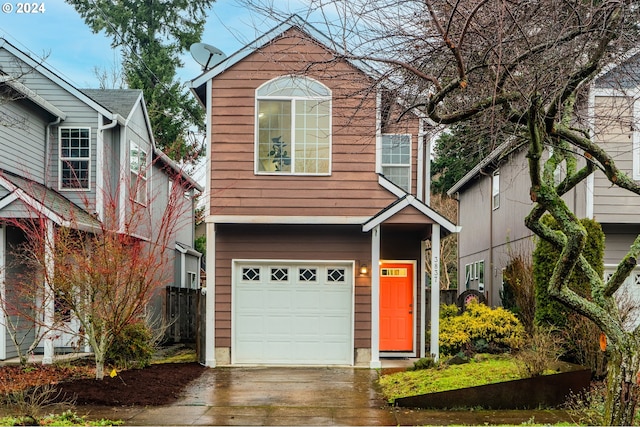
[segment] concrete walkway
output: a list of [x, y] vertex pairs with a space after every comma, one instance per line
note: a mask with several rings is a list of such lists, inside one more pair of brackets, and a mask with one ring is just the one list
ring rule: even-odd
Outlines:
[[463, 425], [507, 424], [516, 425], [533, 421], [543, 424], [552, 424], [569, 419], [564, 411], [437, 411], [415, 410], [389, 407], [375, 390], [375, 381], [378, 374], [376, 370], [347, 368], [292, 368], [256, 367], [252, 368], [223, 368], [209, 369], [199, 378], [190, 384], [177, 402], [170, 406], [142, 408], [111, 407], [90, 407], [80, 406], [76, 408], [79, 414], [86, 414], [91, 419], [107, 418], [124, 420], [126, 425], [153, 425], [157, 426], [180, 425], [298, 425], [302, 426], [349, 425], [393, 426], [402, 425]]

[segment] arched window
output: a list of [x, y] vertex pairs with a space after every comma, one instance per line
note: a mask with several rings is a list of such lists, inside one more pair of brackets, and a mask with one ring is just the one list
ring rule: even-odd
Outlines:
[[315, 80], [300, 76], [283, 76], [267, 82], [256, 90], [256, 173], [329, 175], [331, 171], [331, 93], [327, 87]]

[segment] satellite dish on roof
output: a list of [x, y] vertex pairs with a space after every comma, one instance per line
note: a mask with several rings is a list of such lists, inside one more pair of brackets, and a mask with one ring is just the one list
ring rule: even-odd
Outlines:
[[211, 68], [219, 63], [227, 57], [222, 51], [211, 45], [204, 43], [195, 43], [191, 45], [190, 50], [192, 57], [202, 66], [204, 70]]

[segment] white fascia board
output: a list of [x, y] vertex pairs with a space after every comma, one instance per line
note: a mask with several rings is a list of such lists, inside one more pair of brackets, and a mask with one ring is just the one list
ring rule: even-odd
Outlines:
[[380, 225], [410, 205], [415, 208], [427, 217], [443, 227], [448, 231], [452, 233], [458, 233], [461, 231], [461, 227], [454, 224], [411, 195], [408, 195], [391, 207], [377, 215], [369, 219], [363, 226], [363, 231], [366, 232], [371, 231], [375, 226]]
[[0, 210], [1, 210], [8, 206], [16, 200], [18, 199], [18, 197], [15, 192], [13, 192], [6, 196], [2, 199], [0, 199]]
[[2, 75], [4, 76], [0, 76], [0, 83], [6, 84], [23, 95], [29, 100], [39, 106], [46, 111], [62, 120], [66, 119], [67, 115], [61, 110], [29, 88], [16, 80], [10, 76]]
[[[334, 40], [328, 37], [309, 23], [297, 15], [292, 15], [288, 19], [267, 32], [255, 40], [229, 56], [218, 64], [210, 69], [205, 71], [199, 76], [190, 81], [188, 88], [195, 89], [203, 85], [209, 80], [215, 77], [242, 60], [263, 46], [267, 44], [291, 28], [298, 27], [320, 43], [329, 50], [337, 51]], [[376, 76], [378, 73], [369, 65], [363, 61], [355, 59], [344, 59], [348, 62], [369, 76]]]
[[379, 185], [383, 187], [385, 189], [390, 192], [395, 196], [399, 198], [406, 196], [409, 193], [407, 193], [402, 189], [393, 183], [383, 176], [379, 174], [378, 179], [378, 181]]
[[448, 231], [452, 233], [459, 233], [461, 230], [461, 226], [457, 226], [441, 215], [413, 197], [414, 196], [409, 196], [408, 198], [412, 206], [437, 223], [443, 227]]
[[117, 115], [108, 110], [62, 78], [58, 75], [54, 73], [45, 66], [44, 60], [38, 61], [35, 60], [20, 50], [4, 39], [0, 39], [0, 48], [4, 48], [13, 55], [43, 75], [92, 108], [105, 116], [112, 118], [116, 118]]
[[395, 215], [410, 204], [408, 198], [404, 198], [399, 202], [391, 208], [390, 208], [378, 215], [371, 218], [367, 222], [362, 225], [363, 232], [368, 232], [372, 230], [377, 226], [381, 224]]
[[619, 60], [615, 62], [611, 62], [604, 65], [598, 74], [594, 77], [593, 82], [597, 81], [600, 78], [616, 68], [627, 61], [640, 52], [640, 48], [637, 47], [632, 49], [619, 56]]
[[325, 224], [330, 225], [360, 225], [369, 220], [369, 216], [277, 216], [259, 216], [237, 215], [209, 215], [205, 221], [206, 223], [235, 224], [282, 224], [321, 225]]
[[175, 244], [175, 249], [179, 252], [183, 254], [188, 254], [197, 257], [201, 256], [202, 254], [185, 244], [184, 244], [177, 242]]
[[622, 90], [623, 89], [595, 87], [595, 84], [592, 84], [590, 92], [590, 96], [597, 97], [630, 97], [636, 99], [640, 94], [640, 87], [635, 87]]

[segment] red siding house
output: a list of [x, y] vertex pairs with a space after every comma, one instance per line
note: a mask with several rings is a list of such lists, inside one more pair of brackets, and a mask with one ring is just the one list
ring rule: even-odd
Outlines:
[[246, 47], [207, 69], [191, 82], [192, 91], [206, 109], [208, 157], [206, 233], [207, 237], [206, 329], [205, 361], [208, 366], [252, 364], [380, 366], [380, 357], [425, 355], [425, 262], [425, 242], [430, 239], [437, 246], [441, 233], [458, 232], [457, 227], [428, 206], [429, 150], [433, 130], [425, 120], [389, 100], [366, 63], [347, 60], [331, 48], [331, 40], [295, 16]]

